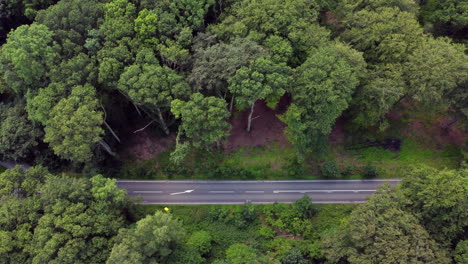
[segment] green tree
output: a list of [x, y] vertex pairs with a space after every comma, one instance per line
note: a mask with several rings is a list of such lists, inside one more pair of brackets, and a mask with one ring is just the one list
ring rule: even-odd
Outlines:
[[220, 141], [229, 134], [229, 129], [230, 127], [226, 120], [229, 116], [226, 103], [224, 100], [214, 97], [204, 97], [201, 93], [196, 93], [191, 96], [190, 101], [186, 102], [177, 99], [171, 102], [171, 111], [177, 118], [181, 118], [182, 122], [179, 128], [179, 133], [183, 133], [188, 137], [192, 139], [192, 142], [195, 147], [207, 147], [215, 142], [219, 145]]
[[447, 35], [459, 38], [466, 38], [465, 30], [468, 28], [468, 15], [466, 10], [468, 9], [468, 1], [464, 0], [447, 0], [443, 1], [429, 0], [423, 2], [421, 13], [421, 17], [422, 19], [428, 27], [432, 27], [432, 31], [438, 35]]
[[412, 52], [421, 38], [423, 31], [414, 14], [403, 12], [395, 7], [382, 7], [375, 10], [370, 10], [364, 9], [351, 14], [344, 22], [349, 29], [342, 33], [341, 38], [358, 50], [364, 52], [364, 56], [368, 62], [392, 62], [399, 61], [403, 59]]
[[468, 178], [468, 170], [452, 171], [447, 170], [439, 171], [428, 167], [414, 168], [405, 178], [402, 184], [402, 189], [404, 193], [409, 199], [408, 208], [417, 216], [420, 221], [432, 235], [436, 239], [441, 243], [450, 245], [464, 234], [464, 229], [468, 220], [468, 187], [465, 182]]
[[115, 180], [105, 179], [100, 174], [90, 179], [76, 179], [61, 177], [48, 177], [40, 189], [41, 193], [40, 199], [44, 212], [34, 230], [34, 234], [31, 244], [31, 251], [33, 255], [32, 263], [104, 263], [108, 257], [113, 243], [111, 239], [117, 235], [119, 229], [123, 228], [126, 220], [125, 213], [131, 204], [127, 200], [125, 192], [115, 186]]
[[83, 51], [83, 47], [88, 36], [88, 32], [94, 28], [98, 28], [102, 21], [103, 11], [103, 4], [95, 0], [66, 0], [64, 1], [60, 1], [47, 9], [39, 11], [36, 17], [36, 22], [47, 26], [54, 33], [53, 37], [56, 42], [60, 44], [62, 57], [70, 58]]
[[97, 55], [99, 64], [98, 69], [98, 82], [110, 90], [114, 89], [117, 87], [119, 79], [125, 68], [125, 67], [134, 63], [134, 56], [133, 51], [139, 46], [135, 39], [124, 38], [115, 43], [111, 42], [106, 42], [103, 48], [98, 51]]
[[312, 204], [312, 200], [308, 195], [304, 195], [303, 197], [297, 200], [293, 203], [293, 207], [300, 216], [305, 219], [306, 218], [310, 218], [315, 215], [318, 211], [316, 207]]
[[468, 79], [468, 56], [464, 54], [465, 46], [458, 44], [453, 44], [449, 39], [443, 38], [435, 39], [431, 37], [426, 37], [419, 45], [412, 54], [408, 56], [408, 60], [405, 66], [405, 74], [408, 84], [408, 94], [419, 101], [425, 101], [431, 104], [441, 100], [443, 96], [456, 87], [461, 82]]
[[457, 264], [463, 264], [468, 263], [468, 240], [463, 240], [459, 242], [458, 243], [455, 250], [455, 257], [454, 257]]
[[159, 63], [151, 50], [144, 49], [137, 54], [136, 64], [126, 67], [119, 81], [118, 88], [130, 98], [136, 105], [141, 105], [144, 109], [153, 119], [158, 121], [165, 133], [169, 136], [169, 131], [167, 123], [163, 115], [164, 110], [170, 107], [172, 102], [175, 98], [179, 98], [183, 99], [188, 97], [191, 92], [188, 84], [181, 75], [166, 66], [160, 66]]
[[281, 263], [284, 264], [305, 264], [306, 262], [302, 253], [299, 248], [295, 247], [294, 248], [287, 252], [285, 256], [281, 259]]
[[143, 9], [138, 13], [138, 17], [135, 19], [134, 24], [135, 24], [134, 29], [137, 35], [137, 38], [146, 43], [152, 45], [158, 44], [157, 33], [157, 29], [158, 17], [157, 13], [153, 10]]
[[21, 95], [25, 93], [28, 88], [33, 89], [45, 86], [48, 82], [47, 77], [47, 72], [53, 67], [54, 62], [58, 55], [55, 45], [52, 39], [53, 34], [45, 25], [35, 24], [29, 25], [24, 25], [17, 28], [13, 31], [9, 33], [7, 41], [2, 47], [2, 56], [0, 59], [2, 63], [2, 70], [4, 74], [4, 79], [8, 86], [16, 93]]
[[317, 144], [325, 137], [329, 134], [335, 121], [348, 106], [354, 91], [365, 68], [365, 63], [359, 53], [342, 44], [337, 43], [333, 46], [316, 49], [315, 52], [311, 52], [307, 60], [299, 67], [295, 71], [296, 75], [295, 81], [289, 90], [294, 100], [294, 106], [289, 107], [288, 111], [283, 115], [282, 119], [288, 126], [286, 129], [286, 134], [295, 147], [296, 151], [300, 157], [311, 151], [321, 149]]
[[243, 66], [247, 66], [249, 62], [267, 54], [265, 49], [252, 40], [245, 38], [238, 38], [229, 43], [222, 42], [203, 48], [196, 49], [194, 56], [194, 63], [192, 71], [189, 77], [190, 82], [197, 91], [209, 93], [210, 95], [214, 95], [227, 100], [228, 92], [228, 80], [234, 75], [237, 70]]
[[1, 263], [104, 263], [108, 257], [118, 231], [122, 228], [132, 215], [133, 202], [127, 198], [125, 192], [117, 187], [114, 180], [107, 179], [99, 175], [95, 176], [90, 179], [59, 177], [51, 175], [43, 167], [33, 167], [28, 170], [23, 170], [18, 167], [0, 174], [0, 251]]
[[30, 122], [22, 104], [17, 104], [11, 107], [0, 104], [0, 157], [9, 160], [24, 160], [31, 157], [44, 133], [39, 128], [35, 126]]
[[312, 48], [316, 48], [326, 43], [329, 38], [329, 32], [325, 28], [321, 27], [316, 23], [318, 16], [318, 6], [316, 1], [300, 0], [283, 1], [273, 0], [256, 0], [254, 1], [244, 0], [235, 2], [223, 18], [222, 22], [210, 28], [214, 33], [224, 40], [233, 39], [239, 37], [247, 37], [259, 42], [259, 43], [271, 48], [273, 43], [269, 37], [279, 38], [283, 39], [283, 46], [286, 41], [289, 42], [293, 50], [293, 55], [290, 61], [290, 65], [297, 65], [303, 62], [305, 58], [305, 54]]
[[221, 23], [211, 28], [216, 34], [224, 39], [236, 37], [237, 36], [244, 37], [248, 36], [258, 40], [262, 40], [269, 35], [275, 35], [283, 37], [288, 37], [294, 27], [304, 22], [311, 23], [317, 21], [318, 15], [318, 5], [313, 1], [295, 0], [289, 1], [267, 0], [257, 0], [253, 1], [238, 1], [233, 5]]
[[370, 127], [377, 124], [382, 131], [388, 127], [388, 123], [384, 117], [384, 116], [404, 95], [407, 91], [407, 88], [403, 74], [403, 70], [400, 64], [373, 65], [372, 70], [368, 71], [368, 76], [363, 85], [358, 87], [353, 99], [351, 109], [354, 118], [353, 122], [361, 127]]
[[87, 83], [96, 84], [97, 72], [94, 61], [82, 52], [76, 56], [68, 60], [64, 60], [60, 65], [49, 72], [51, 82], [47, 87], [41, 88], [36, 91], [29, 91], [26, 96], [27, 101], [26, 110], [27, 110], [29, 119], [35, 122], [38, 122], [45, 125], [50, 116], [51, 111], [53, 108], [60, 100], [69, 95], [73, 87], [79, 85], [84, 85]]
[[102, 128], [100, 127], [103, 122], [103, 117], [101, 113], [97, 111], [98, 103], [95, 94], [95, 88], [88, 84], [83, 86], [76, 86], [73, 88], [70, 96], [61, 100], [52, 110], [50, 114], [50, 118], [46, 124], [44, 141], [49, 143], [56, 154], [66, 159], [78, 162], [89, 162], [93, 156], [92, 151], [93, 145], [99, 142], [110, 153], [110, 148], [100, 139], [103, 132]]
[[400, 197], [398, 193], [390, 189], [389, 185], [384, 185], [378, 189], [374, 196], [365, 204], [354, 210], [346, 224], [332, 235], [326, 238], [323, 242], [325, 255], [329, 261], [336, 263], [343, 261], [347, 261], [351, 263], [435, 263], [450, 263], [450, 259], [446, 256], [446, 252], [433, 240], [415, 216], [410, 213], [403, 210], [399, 204]]
[[149, 215], [137, 222], [134, 229], [121, 229], [107, 261], [108, 264], [127, 263], [139, 264], [148, 263], [162, 263], [169, 258], [175, 249], [179, 247], [185, 235], [185, 232], [181, 223], [169, 214], [158, 211], [153, 215]]
[[8, 195], [12, 195], [21, 198], [32, 196], [34, 196], [39, 185], [42, 184], [47, 176], [51, 174], [44, 168], [40, 166], [33, 167], [27, 170], [20, 166], [16, 166], [15, 168], [4, 171], [1, 175], [0, 180], [0, 198]]
[[137, 9], [135, 5], [127, 0], [112, 0], [104, 5], [104, 21], [100, 28], [107, 42], [116, 42], [121, 39], [125, 37], [133, 38], [135, 33], [134, 30], [134, 21], [137, 16]]
[[228, 263], [237, 264], [263, 264], [270, 263], [267, 257], [261, 255], [254, 249], [244, 244], [237, 243], [239, 244], [234, 244], [229, 247], [226, 251], [226, 258]]
[[397, 8], [402, 11], [411, 13], [416, 14], [418, 13], [419, 7], [415, 0], [410, 0], [351, 0], [343, 0], [338, 3], [337, 10], [341, 17], [346, 16], [364, 9], [367, 10], [374, 11], [380, 8], [385, 7], [393, 7]]
[[250, 113], [248, 117], [248, 122], [246, 130], [250, 132], [251, 128], [251, 124], [253, 117], [255, 102], [260, 99], [266, 100], [274, 105], [278, 102], [280, 98], [285, 92], [291, 81], [290, 68], [283, 64], [278, 64], [266, 58], [259, 58], [254, 61], [248, 66], [241, 67], [229, 81], [229, 89], [235, 97], [237, 107], [240, 109], [244, 109], [250, 106]]
[[205, 231], [201, 230], [203, 231], [198, 231], [193, 233], [189, 238], [187, 242], [187, 246], [195, 250], [202, 255], [204, 255], [208, 253], [211, 249], [212, 238], [209, 232]]

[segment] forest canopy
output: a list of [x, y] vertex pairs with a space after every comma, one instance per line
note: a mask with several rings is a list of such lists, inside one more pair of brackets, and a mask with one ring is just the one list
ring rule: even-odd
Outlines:
[[[300, 264], [305, 263], [468, 263], [468, 185], [468, 0], [57, 0], [0, 0], [0, 163], [29, 165], [0, 171], [0, 263], [215, 263], [219, 264], [264, 263]], [[402, 183], [394, 188], [384, 185], [363, 206], [317, 206], [307, 195], [292, 204], [254, 205], [250, 203], [236, 207], [205, 207], [183, 208], [173, 213], [171, 209], [139, 205], [117, 186], [114, 178], [223, 180], [230, 179], [361, 179], [374, 177], [402, 177]], [[144, 158], [132, 155], [143, 145]]]

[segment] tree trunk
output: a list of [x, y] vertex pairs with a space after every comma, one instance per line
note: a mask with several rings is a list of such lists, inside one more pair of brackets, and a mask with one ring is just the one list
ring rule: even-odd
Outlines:
[[249, 115], [248, 118], [247, 132], [250, 132], [251, 131], [251, 127], [252, 117], [254, 111], [255, 101], [251, 106], [251, 110]]
[[233, 110], [234, 98], [236, 96], [232, 95], [230, 103], [229, 111], [232, 113]]
[[134, 106], [136, 110], [139, 115], [139, 116], [143, 116], [142, 115], [138, 107], [135, 103], [132, 102], [132, 103]]
[[116, 157], [116, 153], [113, 152], [110, 147], [105, 141], [101, 140], [97, 142], [105, 149], [103, 150], [107, 150], [105, 151], [112, 156]]
[[170, 132], [164, 120], [161, 112], [159, 108], [157, 108], [158, 116], [160, 121], [160, 125], [161, 125], [164, 132], [168, 137], [170, 134]]
[[105, 120], [104, 123], [105, 125], [114, 137], [119, 143], [121, 142], [119, 138], [110, 126]]

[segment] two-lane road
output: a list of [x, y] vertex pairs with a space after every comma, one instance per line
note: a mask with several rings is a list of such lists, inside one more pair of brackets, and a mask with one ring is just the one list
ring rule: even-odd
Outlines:
[[272, 203], [277, 202], [290, 203], [300, 198], [305, 194], [309, 195], [315, 203], [362, 203], [366, 201], [366, 197], [373, 194], [380, 185], [387, 182], [394, 187], [401, 179], [377, 179], [375, 180], [309, 180], [287, 181], [156, 181], [118, 180], [117, 184], [119, 188], [127, 190], [128, 194], [134, 197], [141, 196], [144, 204], [242, 204], [248, 201], [255, 203]]

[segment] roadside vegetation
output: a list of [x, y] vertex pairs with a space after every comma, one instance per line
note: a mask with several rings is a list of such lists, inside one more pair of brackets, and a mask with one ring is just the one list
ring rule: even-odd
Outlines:
[[468, 219], [468, 170], [438, 170], [428, 167], [415, 168], [405, 175], [402, 183], [393, 188], [385, 184], [364, 204], [314, 204], [307, 195], [291, 204], [279, 204], [255, 205], [248, 203], [241, 205], [210, 205], [188, 206], [138, 205], [115, 185], [115, 181], [96, 174], [91, 178], [74, 178], [69, 175], [54, 175], [42, 167], [34, 167], [26, 171], [17, 168], [0, 173], [0, 259], [5, 263], [130, 263], [141, 264], [156, 261], [160, 263], [227, 263], [231, 264], [272, 263], [364, 263], [373, 262], [384, 263], [395, 260], [411, 263], [465, 263], [467, 251], [466, 244], [466, 223]]

